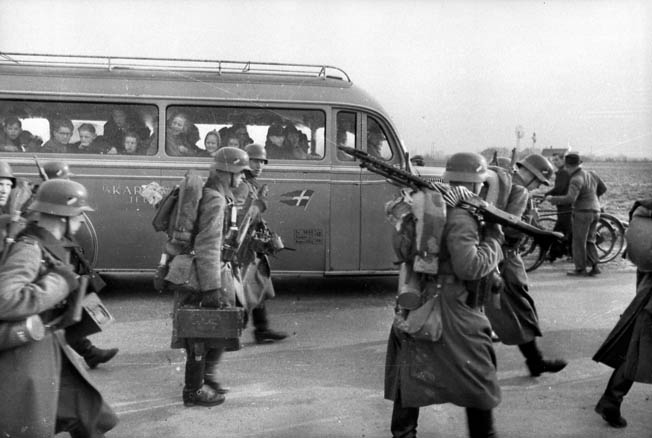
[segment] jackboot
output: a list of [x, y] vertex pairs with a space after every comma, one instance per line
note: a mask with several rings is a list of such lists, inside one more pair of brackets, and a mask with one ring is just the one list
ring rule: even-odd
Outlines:
[[288, 334], [284, 332], [269, 329], [269, 325], [265, 306], [262, 304], [258, 307], [253, 309], [252, 314], [253, 324], [255, 328], [254, 333], [254, 339], [257, 344], [271, 343], [277, 341], [287, 338]]
[[518, 346], [520, 350], [526, 359], [526, 365], [532, 377], [539, 377], [543, 372], [555, 373], [560, 371], [566, 367], [567, 363], [565, 360], [559, 359], [548, 360], [544, 359], [542, 354], [537, 345], [535, 339], [529, 342]]
[[469, 430], [469, 438], [498, 438], [494, 427], [492, 409], [485, 410], [473, 408], [466, 408], [468, 430]]
[[94, 369], [100, 364], [107, 362], [117, 355], [119, 348], [105, 349], [101, 349], [93, 346], [85, 352], [82, 356], [88, 365], [90, 369]]
[[620, 407], [625, 396], [633, 385], [633, 381], [625, 377], [625, 368], [622, 364], [615, 369], [611, 376], [604, 393], [595, 407], [595, 411], [611, 426], [615, 428], [623, 428], [627, 426], [627, 421], [621, 414]]
[[219, 394], [224, 394], [228, 393], [229, 389], [221, 386], [218, 380], [218, 366], [223, 350], [224, 349], [209, 349], [206, 354], [206, 359], [204, 373], [204, 384], [207, 385], [213, 389]]
[[216, 392], [213, 388], [205, 384], [200, 388], [195, 390], [184, 387], [182, 395], [183, 401], [185, 406], [216, 406], [223, 403], [225, 400], [225, 396]]

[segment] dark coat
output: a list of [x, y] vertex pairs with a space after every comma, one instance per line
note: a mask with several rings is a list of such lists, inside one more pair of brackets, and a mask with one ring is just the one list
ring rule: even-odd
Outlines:
[[400, 400], [403, 407], [418, 407], [432, 404], [451, 403], [461, 406], [482, 409], [490, 409], [498, 405], [501, 396], [496, 374], [496, 359], [491, 340], [491, 328], [485, 315], [477, 308], [470, 307], [466, 304], [468, 293], [463, 281], [482, 279], [496, 269], [501, 256], [499, 243], [493, 239], [481, 240], [477, 221], [471, 214], [460, 208], [449, 210], [443, 236], [440, 257], [440, 275], [449, 281], [444, 281], [440, 290], [443, 334], [437, 342], [417, 340], [395, 328], [390, 333], [386, 358], [385, 379], [385, 399]]
[[[199, 287], [199, 291], [195, 291], [176, 289], [173, 310], [173, 316], [179, 307], [184, 304], [198, 305], [201, 299], [201, 292], [209, 291], [226, 287], [223, 281], [224, 265], [222, 259], [223, 242], [225, 231], [225, 222], [229, 216], [233, 197], [230, 189], [215, 179], [209, 178], [203, 190], [198, 210], [197, 224], [195, 229], [196, 233], [194, 240], [194, 260]], [[177, 336], [176, 318], [173, 318], [172, 348], [185, 348], [185, 342]]]
[[[57, 417], [63, 412], [74, 412], [76, 406], [84, 405], [85, 409], [85, 425], [94, 431], [92, 438], [110, 429], [118, 422], [116, 416], [104, 402], [100, 393], [90, 381], [84, 367], [79, 358], [67, 344], [64, 330], [48, 330], [44, 338], [13, 349], [0, 351], [0, 423], [3, 433], [13, 437], [37, 438], [54, 436]], [[65, 249], [51, 234], [40, 228], [30, 234], [29, 238], [20, 240], [11, 247], [7, 260], [0, 270], [0, 320], [18, 320], [34, 314], [48, 315], [68, 294], [68, 285], [63, 277], [46, 269], [42, 263], [43, 255], [37, 240], [41, 240], [44, 247], [57, 258], [65, 257]], [[77, 375], [75, 382], [81, 382], [69, 391], [61, 392], [62, 364], [65, 364], [66, 375]]]
[[[541, 336], [534, 300], [529, 294], [528, 279], [523, 260], [516, 249], [522, 234], [514, 229], [505, 227], [504, 231], [508, 244], [503, 246], [504, 259], [499, 269], [504, 282], [504, 288], [500, 295], [500, 307], [496, 306], [490, 293], [485, 295], [485, 312], [493, 329], [505, 345], [520, 345], [531, 341], [537, 336]], [[526, 209], [529, 194], [525, 188], [519, 185], [513, 185], [510, 193], [505, 211], [520, 218]], [[517, 182], [521, 178], [515, 178]]]
[[647, 383], [652, 383], [652, 273], [638, 271], [639, 278], [636, 295], [632, 301], [625, 310], [617, 323], [593, 357], [593, 360], [615, 368], [619, 367], [624, 361], [625, 367], [625, 377], [636, 382]]

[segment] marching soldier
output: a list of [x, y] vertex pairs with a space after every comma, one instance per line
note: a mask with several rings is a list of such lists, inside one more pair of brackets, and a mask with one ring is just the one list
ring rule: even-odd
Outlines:
[[[102, 349], [97, 347], [86, 337], [77, 337], [73, 336], [72, 332], [67, 332], [67, 339], [70, 346], [79, 354], [83, 357], [89, 368], [94, 369], [100, 364], [108, 362], [119, 353], [119, 348]], [[71, 171], [67, 163], [58, 161], [43, 163], [42, 170], [47, 180], [62, 179], [68, 180], [74, 175]], [[73, 259], [72, 261], [74, 265], [81, 265], [80, 257], [83, 257], [81, 246], [70, 236], [67, 242], [73, 252]], [[86, 274], [91, 275], [90, 271]], [[98, 289], [94, 292], [100, 292]]]
[[[480, 307], [481, 301], [472, 285], [496, 271], [501, 257], [500, 247], [503, 237], [500, 226], [488, 223], [484, 228], [468, 210], [456, 207], [447, 209], [439, 256], [439, 273], [434, 287], [440, 297], [442, 333], [438, 341], [418, 339], [394, 326], [389, 335], [385, 373], [385, 398], [394, 401], [391, 428], [392, 437], [408, 438], [415, 437], [420, 407], [433, 404], [450, 403], [465, 407], [470, 438], [495, 437], [492, 409], [499, 404], [501, 396], [496, 373], [495, 353], [492, 345], [490, 324]], [[483, 157], [474, 153], [456, 153], [448, 160], [444, 180], [454, 186], [463, 186], [477, 195], [487, 177], [487, 163]]]
[[630, 224], [626, 234], [627, 242], [627, 256], [637, 267], [636, 295], [622, 314], [619, 320], [592, 359], [605, 364], [614, 369], [605, 389], [594, 410], [613, 428], [623, 428], [627, 426], [627, 421], [621, 414], [621, 403], [635, 382], [652, 384], [652, 355], [652, 197], [644, 200], [636, 201], [629, 214]]
[[[485, 298], [485, 312], [500, 340], [507, 345], [517, 345], [526, 359], [526, 365], [532, 377], [540, 376], [544, 372], [556, 373], [567, 365], [566, 361], [544, 359], [536, 343], [536, 337], [542, 335], [533, 298], [529, 294], [528, 277], [518, 249], [522, 233], [512, 228], [504, 227], [505, 242], [502, 248], [504, 258], [500, 270], [504, 283], [498, 302], [492, 299], [494, 294], [487, 294]], [[530, 154], [516, 164], [517, 169], [512, 175], [512, 184], [504, 211], [520, 218], [527, 207], [529, 192], [538, 188], [541, 184], [550, 185], [549, 177], [553, 174], [552, 165], [540, 154]]]
[[[250, 309], [254, 327], [254, 340], [259, 344], [278, 341], [287, 338], [287, 333], [270, 329], [265, 302], [268, 298], [273, 298], [275, 294], [271, 279], [269, 262], [263, 248], [244, 248], [239, 261], [243, 278], [245, 298], [248, 302], [243, 304], [246, 308]], [[257, 179], [261, 174], [268, 161], [265, 149], [261, 144], [253, 143], [246, 146], [245, 150], [249, 156], [251, 170], [244, 170], [245, 180], [234, 192], [239, 206], [254, 207], [255, 214], [251, 218], [250, 229], [256, 231], [265, 231], [267, 228], [261, 213], [266, 209], [267, 185], [261, 187]], [[244, 208], [238, 222], [240, 226], [247, 213]]]
[[[194, 244], [188, 250], [188, 254], [193, 251], [198, 283], [198, 291], [176, 288], [175, 297], [174, 313], [182, 306], [198, 306], [210, 308], [221, 308], [235, 305], [234, 291], [229, 289], [232, 285], [227, 284], [224, 271], [227, 258], [223, 257], [225, 246], [225, 237], [229, 231], [230, 220], [234, 206], [232, 191], [240, 185], [243, 177], [243, 171], [249, 169], [249, 157], [245, 151], [232, 147], [222, 147], [216, 154], [207, 180], [204, 186], [198, 209], [198, 214]], [[198, 350], [200, 344], [191, 339], [177, 337], [176, 316], [173, 331], [172, 348], [186, 348], [185, 383], [182, 395], [184, 406], [215, 406], [224, 402], [227, 389], [223, 388], [217, 380], [217, 368], [225, 347], [206, 347], [203, 352]], [[169, 273], [167, 280], [172, 280]]]
[[11, 248], [4, 263], [0, 268], [0, 320], [11, 321], [38, 315], [45, 325], [45, 332], [40, 340], [35, 340], [8, 350], [0, 350], [0, 422], [3, 434], [13, 437], [50, 437], [59, 432], [67, 431], [75, 438], [93, 437], [98, 438], [117, 424], [117, 418], [109, 406], [104, 402], [100, 393], [88, 379], [85, 369], [67, 343], [61, 317], [67, 310], [63, 304], [69, 294], [79, 288], [80, 281], [69, 262], [70, 252], [65, 243], [67, 234], [74, 235], [80, 228], [84, 219], [83, 212], [93, 210], [88, 206], [86, 189], [79, 183], [63, 180], [43, 182], [28, 210], [34, 214]]

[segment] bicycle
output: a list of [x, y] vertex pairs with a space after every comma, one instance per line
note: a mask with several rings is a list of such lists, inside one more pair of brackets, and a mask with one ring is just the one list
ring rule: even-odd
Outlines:
[[[620, 220], [612, 214], [601, 212], [596, 232], [596, 243], [599, 259], [598, 263], [606, 263], [617, 257], [623, 250], [625, 246], [624, 235], [628, 224]], [[552, 209], [540, 210], [539, 206], [544, 201], [542, 196], [531, 196], [528, 202], [528, 208], [522, 219], [526, 222], [543, 229], [553, 230], [557, 219], [557, 211]], [[550, 247], [543, 248], [534, 241], [531, 237], [526, 235], [521, 239], [519, 250], [527, 272], [531, 272], [540, 266], [546, 260], [554, 261], [550, 256]], [[566, 246], [566, 255], [571, 254], [567, 246]]]

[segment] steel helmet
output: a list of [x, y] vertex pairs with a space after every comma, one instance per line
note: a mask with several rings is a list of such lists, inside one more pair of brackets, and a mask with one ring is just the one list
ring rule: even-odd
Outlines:
[[463, 152], [452, 155], [448, 160], [446, 164], [446, 169], [443, 175], [443, 182], [449, 182], [454, 181], [459, 182], [482, 183], [488, 178], [487, 163], [484, 157], [476, 153]]
[[245, 170], [251, 170], [249, 166], [249, 156], [244, 150], [233, 147], [223, 147], [218, 150], [214, 158], [213, 169], [231, 173], [237, 174]]
[[57, 216], [70, 217], [76, 216], [86, 211], [94, 211], [88, 204], [88, 196], [86, 188], [80, 183], [71, 180], [61, 179], [54, 179], [43, 182], [39, 187], [36, 193], [34, 202], [27, 209], [31, 211], [35, 211]]
[[50, 162], [47, 162], [43, 164], [42, 168], [48, 179], [68, 179], [74, 176], [69, 167], [67, 163], [59, 161], [54, 161]]
[[250, 160], [253, 159], [262, 160], [266, 165], [268, 161], [265, 147], [263, 145], [256, 143], [251, 143], [245, 147], [245, 150], [248, 155]]
[[530, 154], [515, 164], [519, 167], [523, 167], [532, 173], [543, 185], [551, 185], [549, 178], [553, 176], [554, 170], [550, 162], [546, 158], [539, 154]]
[[16, 179], [13, 174], [12, 170], [9, 164], [3, 161], [0, 161], [0, 179], [7, 179], [11, 181], [12, 183], [12, 188], [15, 187], [16, 183]]
[[633, 214], [628, 227], [625, 233], [625, 238], [627, 243], [626, 252], [627, 256], [637, 267], [640, 271], [647, 272], [652, 272], [652, 211], [640, 205]]

